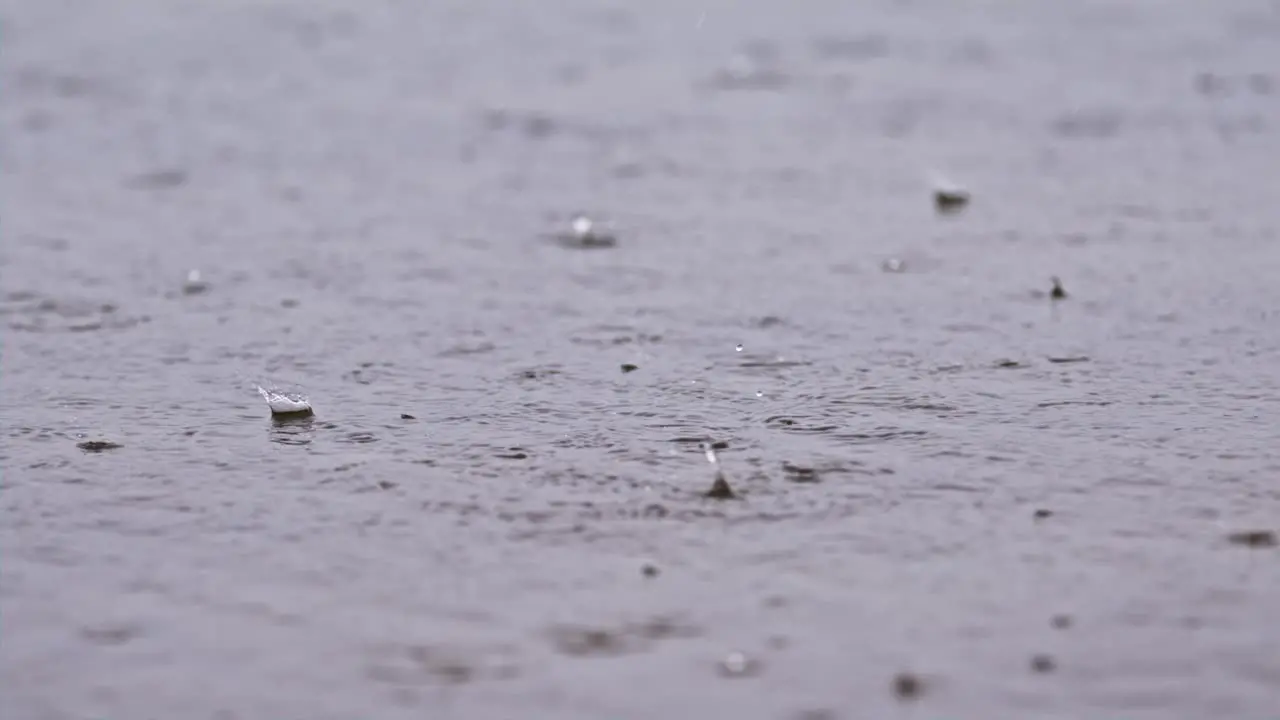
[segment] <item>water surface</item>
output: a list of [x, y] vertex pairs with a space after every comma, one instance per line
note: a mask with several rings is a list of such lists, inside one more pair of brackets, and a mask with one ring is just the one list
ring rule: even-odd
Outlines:
[[[1230, 542], [1231, 532], [1280, 530], [1280, 360], [1276, 180], [1280, 15], [1269, 2], [998, 3], [994, 2], [609, 3], [193, 2], [24, 2], [2, 1], [0, 315], [3, 322], [0, 655], [5, 718], [785, 718], [1258, 718], [1280, 706], [1280, 555]], [[579, 249], [554, 239], [580, 211], [612, 227], [614, 246]], [[316, 416], [273, 422], [256, 385], [306, 392]], [[940, 216], [932, 208], [930, 173], [942, 173], [973, 193], [962, 213]], [[701, 441], [712, 441], [738, 500], [713, 501]], [[899, 672], [920, 678], [918, 698], [894, 693]], [[1056, 274], [1071, 296], [1056, 304], [1044, 296]]]

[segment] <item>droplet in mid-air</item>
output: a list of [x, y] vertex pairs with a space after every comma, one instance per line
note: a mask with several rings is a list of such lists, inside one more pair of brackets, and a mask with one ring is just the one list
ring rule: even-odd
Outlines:
[[736, 346], [736, 350], [737, 352], [741, 352], [745, 349], [744, 348], [743, 344], [737, 344]]
[[709, 463], [716, 465], [718, 464], [718, 457], [712, 444], [708, 442], [703, 442], [702, 446], [705, 455]]
[[592, 220], [588, 217], [584, 215], [579, 215], [574, 217], [571, 224], [572, 230], [574, 234], [581, 238], [585, 238], [591, 234], [593, 226]]
[[760, 668], [760, 662], [740, 652], [730, 652], [719, 662], [719, 671], [722, 676], [731, 678], [736, 677], [746, 677], [756, 674]]
[[764, 395], [765, 394], [761, 391], [757, 391], [756, 393], [756, 397], [758, 398], [762, 398]]
[[208, 289], [208, 284], [203, 280], [199, 271], [193, 269], [188, 273], [182, 288], [184, 294], [191, 295], [202, 293]]
[[590, 217], [580, 213], [572, 218], [567, 232], [558, 233], [555, 237], [558, 243], [565, 247], [573, 249], [589, 249], [614, 247], [617, 243], [617, 238], [606, 228], [600, 228]]

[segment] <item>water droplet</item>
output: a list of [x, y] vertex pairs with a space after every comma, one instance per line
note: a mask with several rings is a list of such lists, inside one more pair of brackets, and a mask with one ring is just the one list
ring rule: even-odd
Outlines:
[[718, 458], [714, 448], [711, 443], [704, 442], [702, 444], [702, 448], [709, 463], [716, 465], [718, 464]]
[[757, 391], [756, 393], [756, 397], [758, 398], [762, 398], [764, 395], [765, 394], [761, 391]]
[[202, 293], [208, 289], [208, 284], [203, 280], [200, 271], [192, 269], [187, 275], [182, 287], [184, 294], [192, 295]]
[[720, 662], [719, 669], [722, 676], [727, 677], [744, 677], [756, 674], [760, 669], [759, 662], [740, 652], [730, 652]]
[[905, 271], [905, 262], [899, 258], [887, 258], [882, 264], [882, 268], [885, 272], [892, 273], [900, 273]]
[[582, 237], [592, 234], [593, 224], [592, 220], [584, 215], [577, 215], [572, 221], [572, 229], [575, 235]]
[[736, 346], [736, 350], [737, 352], [741, 352], [745, 349], [744, 348], [743, 344], [739, 344], [737, 345]]

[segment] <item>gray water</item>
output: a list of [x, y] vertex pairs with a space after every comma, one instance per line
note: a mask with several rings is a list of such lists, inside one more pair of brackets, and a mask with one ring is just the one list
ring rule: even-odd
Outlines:
[[[0, 716], [14, 720], [489, 718], [633, 719], [1275, 718], [1280, 711], [1280, 552], [1267, 542], [1280, 517], [1280, 182], [1280, 8], [1269, 2], [606, 2], [206, 2], [0, 1], [2, 480], [0, 495]], [[610, 225], [616, 245], [582, 250], [554, 239], [578, 211]], [[306, 392], [316, 416], [277, 423], [256, 391], [258, 384]], [[934, 212], [931, 172], [964, 185], [973, 201], [958, 214]], [[736, 500], [703, 497], [714, 477], [699, 443], [712, 440]], [[1050, 276], [1060, 277], [1070, 297], [1049, 300]], [[895, 692], [900, 673], [916, 677], [917, 693]]]

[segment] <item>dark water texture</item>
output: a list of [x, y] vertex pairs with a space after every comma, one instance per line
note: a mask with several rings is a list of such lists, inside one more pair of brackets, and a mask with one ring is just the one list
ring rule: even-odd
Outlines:
[[[3, 382], [0, 603], [0, 715], [17, 720], [188, 718], [743, 718], [910, 718], [1271, 719], [1280, 711], [1280, 553], [1265, 533], [1280, 530], [1280, 194], [1280, 10], [1269, 2], [546, 2], [109, 2], [0, 2]], [[273, 424], [254, 383], [275, 383], [311, 394], [315, 418]], [[581, 249], [551, 240], [579, 210], [610, 224], [616, 245]], [[927, 175], [934, 169], [965, 185], [974, 199], [960, 214], [935, 214]], [[737, 500], [704, 499], [713, 475], [697, 442], [713, 439]], [[1072, 296], [1055, 304], [1044, 296], [1056, 274]]]

